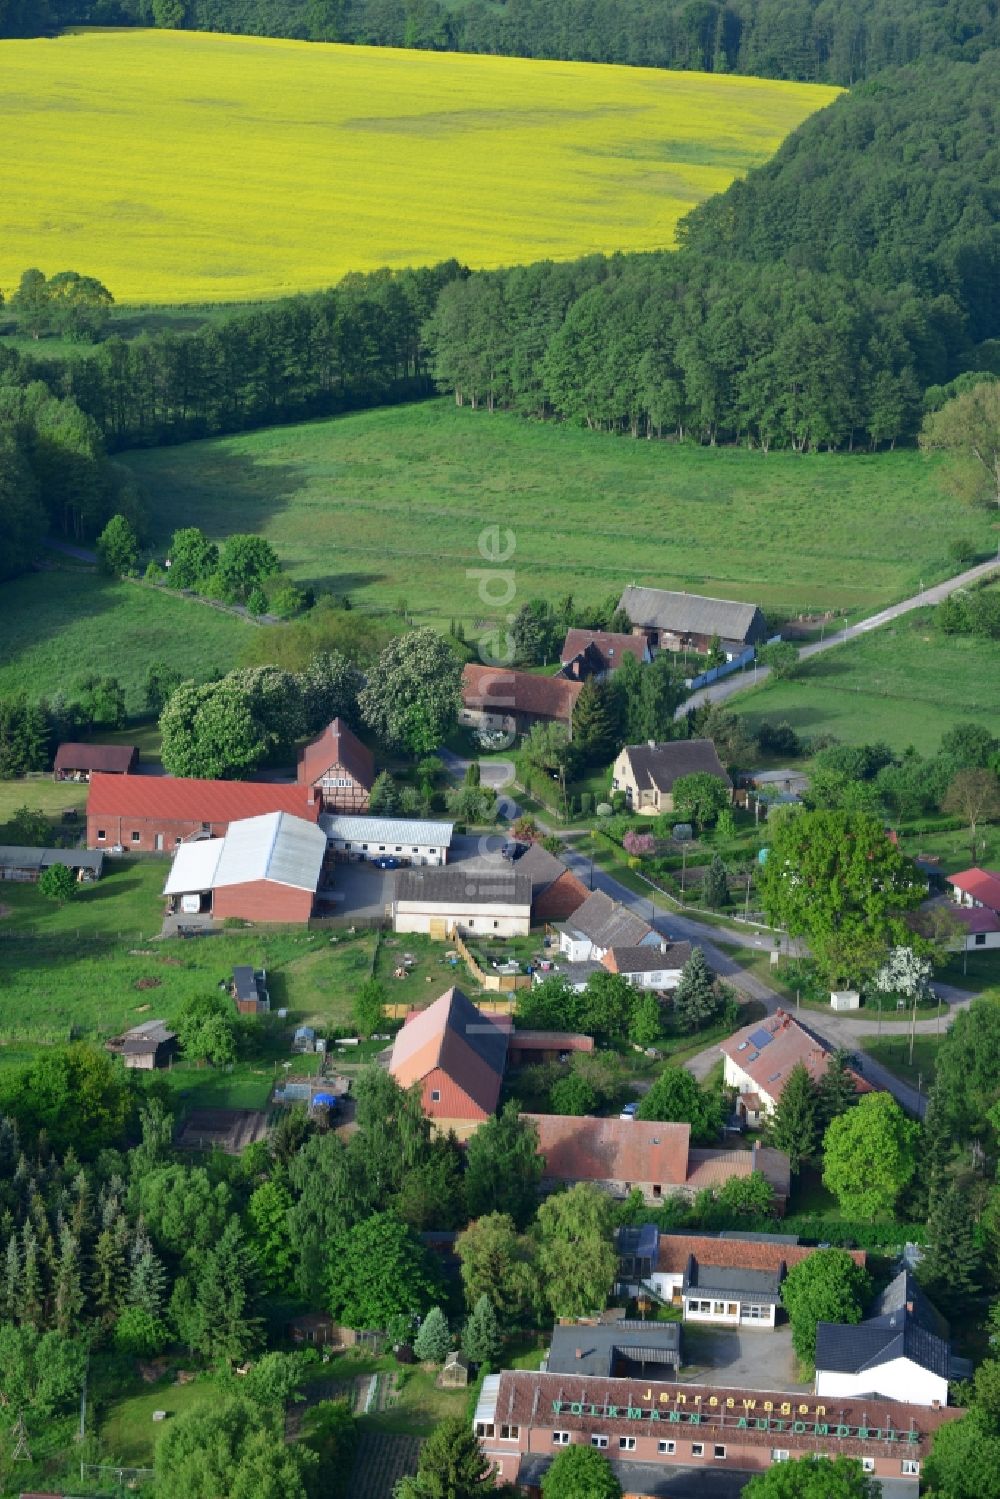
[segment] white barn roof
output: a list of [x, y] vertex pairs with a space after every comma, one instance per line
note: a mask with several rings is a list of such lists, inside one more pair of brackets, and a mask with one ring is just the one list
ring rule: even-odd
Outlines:
[[224, 838], [200, 841], [181, 846], [177, 851], [163, 894], [170, 895], [202, 891], [263, 880], [312, 891], [316, 891], [326, 850], [326, 836], [316, 825], [284, 812], [278, 812], [232, 822]]
[[390, 846], [411, 847], [448, 848], [452, 842], [453, 824], [449, 822], [337, 814], [321, 814], [320, 825], [327, 837], [347, 841]]

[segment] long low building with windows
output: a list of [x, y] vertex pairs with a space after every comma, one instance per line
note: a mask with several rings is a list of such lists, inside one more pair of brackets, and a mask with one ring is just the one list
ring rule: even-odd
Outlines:
[[350, 862], [373, 862], [383, 859], [396, 859], [403, 865], [438, 866], [446, 864], [453, 836], [453, 826], [451, 822], [335, 813], [323, 814], [320, 818], [320, 825], [327, 838], [329, 848], [336, 858]]
[[964, 1413], [955, 1407], [928, 1408], [873, 1396], [825, 1399], [816, 1396], [650, 1380], [635, 1371], [634, 1351], [607, 1375], [511, 1370], [484, 1379], [473, 1426], [500, 1482], [515, 1483], [524, 1494], [539, 1495], [545, 1473], [559, 1452], [572, 1444], [589, 1445], [605, 1453], [625, 1493], [638, 1499], [736, 1499], [750, 1478], [778, 1463], [807, 1455], [852, 1457], [896, 1499], [917, 1499], [922, 1468], [935, 1430]]

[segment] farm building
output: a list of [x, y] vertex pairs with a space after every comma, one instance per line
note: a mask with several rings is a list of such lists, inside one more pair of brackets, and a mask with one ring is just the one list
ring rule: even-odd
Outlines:
[[492, 732], [525, 733], [536, 723], [554, 722], [563, 725], [571, 737], [573, 711], [583, 683], [559, 676], [547, 677], [506, 667], [469, 663], [463, 668], [459, 721], [470, 728]]
[[506, 866], [494, 870], [470, 869], [457, 866], [447, 869], [413, 869], [402, 872], [397, 879], [395, 897], [392, 904], [393, 929], [397, 932], [424, 932], [443, 941], [454, 928], [462, 934], [501, 936], [527, 935], [530, 931], [532, 885], [528, 876]]
[[[829, 1066], [831, 1055], [826, 1043], [779, 1007], [773, 1015], [742, 1029], [720, 1044], [724, 1060], [724, 1085], [738, 1090], [737, 1111], [751, 1128], [755, 1128], [774, 1112], [783, 1090], [794, 1067], [800, 1064], [804, 1066], [813, 1080], [818, 1082]], [[871, 1086], [859, 1074], [851, 1073], [858, 1093], [871, 1091]]]
[[313, 788], [322, 799], [323, 807], [330, 811], [357, 813], [366, 810], [375, 775], [372, 753], [339, 717], [333, 720], [316, 739], [301, 750], [297, 770], [297, 782]]
[[87, 847], [142, 852], [169, 852], [190, 840], [223, 837], [232, 821], [281, 812], [316, 823], [321, 807], [313, 789], [296, 783], [240, 782], [152, 776], [120, 776], [94, 772], [91, 778], [87, 806]]
[[139, 749], [132, 745], [63, 743], [57, 748], [53, 772], [55, 780], [88, 782], [95, 771], [105, 774], [124, 775], [135, 773], [139, 762]]
[[767, 624], [761, 610], [753, 604], [632, 585], [624, 590], [618, 606], [628, 617], [634, 633], [645, 637], [651, 649], [678, 651], [688, 648], [704, 653], [717, 638], [728, 655], [737, 655], [748, 646], [762, 644], [767, 638]]
[[515, 1029], [509, 1033], [507, 1057], [508, 1065], [512, 1068], [521, 1066], [555, 1062], [568, 1062], [576, 1053], [591, 1054], [595, 1048], [594, 1038], [588, 1035], [564, 1032]]
[[193, 915], [196, 907], [218, 919], [231, 917], [268, 922], [306, 922], [311, 915], [326, 852], [326, 838], [316, 825], [284, 812], [276, 812], [232, 822], [224, 837], [201, 840], [178, 847], [164, 890], [174, 907]]
[[237, 1010], [240, 1014], [255, 1014], [268, 1013], [270, 1009], [266, 970], [256, 970], [250, 965], [235, 965], [230, 985], [230, 992]]
[[453, 824], [440, 821], [324, 813], [320, 816], [320, 825], [336, 858], [354, 862], [371, 862], [387, 858], [397, 858], [401, 864], [441, 866], [446, 863], [453, 836]]
[[1000, 872], [972, 868], [947, 877], [947, 883], [951, 885], [954, 897], [953, 913], [965, 928], [964, 947], [969, 951], [1000, 948]]
[[698, 773], [710, 774], [731, 789], [732, 783], [719, 758], [713, 742], [708, 739], [695, 739], [627, 746], [619, 752], [612, 769], [612, 789], [624, 792], [629, 809], [638, 812], [662, 813], [674, 811], [673, 786], [679, 778]]
[[0, 846], [0, 880], [26, 883], [36, 882], [44, 870], [55, 865], [63, 865], [74, 871], [78, 881], [92, 881], [100, 878], [103, 868], [104, 853], [98, 850], [58, 849], [46, 849], [27, 846]]
[[462, 1140], [495, 1111], [500, 1093], [507, 1056], [508, 1028], [479, 1010], [460, 989], [452, 987], [424, 1011], [411, 1012], [393, 1043], [389, 1071], [404, 1090], [419, 1083], [423, 1110], [441, 1134], [453, 1129]]
[[107, 1050], [113, 1054], [121, 1057], [126, 1068], [142, 1070], [153, 1070], [168, 1065], [177, 1051], [177, 1036], [167, 1028], [164, 1020], [160, 1019], [148, 1021], [134, 1027], [107, 1043]]
[[672, 1377], [677, 1374], [681, 1361], [681, 1329], [676, 1322], [651, 1322], [609, 1313], [599, 1318], [583, 1318], [577, 1321], [557, 1323], [553, 1329], [544, 1367], [553, 1374], [632, 1378], [641, 1381], [657, 1377]]
[[572, 680], [582, 681], [592, 676], [601, 681], [614, 672], [626, 656], [631, 656], [641, 664], [648, 664], [652, 659], [648, 643], [643, 636], [571, 628], [567, 632], [560, 654], [561, 674]]
[[517, 862], [517, 871], [531, 879], [532, 889], [532, 926], [565, 920], [584, 904], [590, 893], [581, 880], [558, 858], [549, 852], [539, 843], [533, 843]]

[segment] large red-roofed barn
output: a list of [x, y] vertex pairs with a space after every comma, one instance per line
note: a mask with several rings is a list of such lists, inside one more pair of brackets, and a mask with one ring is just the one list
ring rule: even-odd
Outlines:
[[188, 840], [205, 836], [224, 837], [231, 822], [281, 811], [314, 823], [318, 821], [320, 801], [312, 787], [301, 784], [203, 780], [158, 776], [112, 775], [95, 772], [91, 777], [87, 805], [87, 843], [90, 848], [106, 849], [119, 847], [136, 852], [168, 852]]

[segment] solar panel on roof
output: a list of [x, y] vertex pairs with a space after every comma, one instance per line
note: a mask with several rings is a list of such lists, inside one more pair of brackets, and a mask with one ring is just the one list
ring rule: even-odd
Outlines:
[[763, 1028], [759, 1028], [751, 1033], [749, 1039], [752, 1044], [758, 1048], [762, 1048], [771, 1042], [773, 1038], [772, 1033]]

